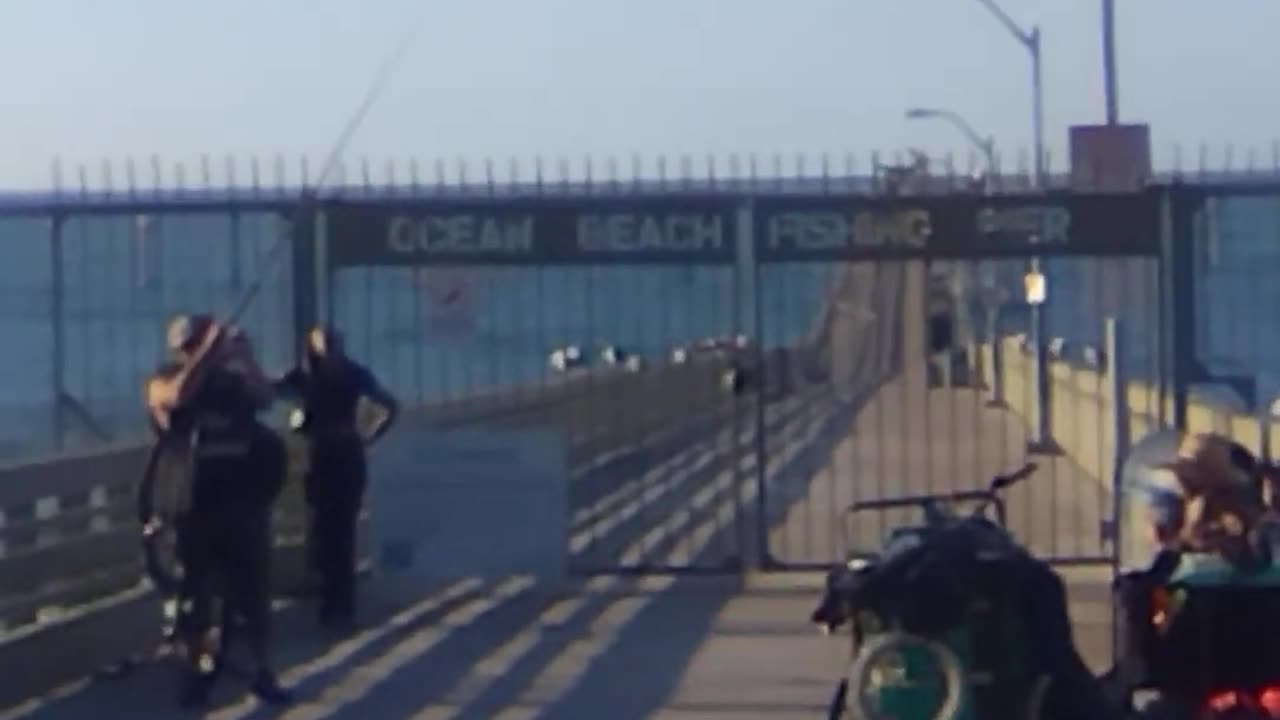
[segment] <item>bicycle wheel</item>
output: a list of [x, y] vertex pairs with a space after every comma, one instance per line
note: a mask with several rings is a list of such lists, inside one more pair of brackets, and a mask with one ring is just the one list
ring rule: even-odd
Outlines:
[[186, 504], [185, 478], [178, 476], [187, 469], [169, 460], [170, 454], [164, 442], [156, 442], [149, 452], [137, 490], [137, 515], [142, 528], [142, 546], [145, 573], [162, 594], [173, 594], [178, 591], [183, 577], [183, 570], [179, 555], [177, 521]]
[[890, 632], [871, 639], [860, 649], [850, 668], [847, 701], [856, 719], [865, 720], [954, 720], [959, 716], [964, 698], [964, 672], [959, 658], [948, 648], [940, 643], [918, 636], [900, 632]]

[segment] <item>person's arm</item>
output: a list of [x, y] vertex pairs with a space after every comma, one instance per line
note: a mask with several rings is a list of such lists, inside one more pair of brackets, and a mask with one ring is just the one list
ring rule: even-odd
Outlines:
[[393, 425], [398, 417], [399, 409], [398, 403], [394, 396], [382, 386], [368, 369], [358, 366], [357, 372], [360, 373], [362, 394], [371, 401], [378, 405], [383, 415], [366, 438], [366, 444], [372, 444], [381, 438]]
[[168, 383], [168, 379], [157, 376], [148, 379], [143, 388], [144, 396], [144, 403], [155, 428], [161, 432], [167, 432], [171, 425], [171, 413], [176, 407], [172, 402], [174, 392]]
[[152, 417], [160, 428], [168, 430], [172, 411], [188, 402], [199, 389], [215, 359], [224, 334], [221, 326], [215, 324], [210, 327], [201, 343], [178, 372], [170, 376], [156, 376], [149, 379], [144, 388], [145, 403]]
[[298, 368], [293, 368], [280, 377], [272, 382], [273, 389], [277, 396], [287, 398], [291, 400], [298, 400], [302, 398], [303, 390], [303, 376], [302, 371]]

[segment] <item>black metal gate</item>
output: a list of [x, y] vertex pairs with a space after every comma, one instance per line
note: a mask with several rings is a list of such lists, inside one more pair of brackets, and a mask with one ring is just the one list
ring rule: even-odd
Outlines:
[[[568, 486], [545, 496], [561, 498], [562, 553], [574, 572], [736, 571], [750, 565], [772, 568], [817, 568], [876, 545], [889, 527], [912, 519], [895, 511], [852, 517], [845, 509], [859, 499], [976, 488], [996, 473], [1035, 459], [1039, 476], [1009, 496], [1011, 527], [1037, 554], [1063, 563], [1104, 562], [1112, 558], [1114, 461], [1142, 388], [1164, 390], [1163, 211], [1170, 198], [1164, 189], [1126, 195], [1055, 193], [986, 195], [963, 191], [940, 194], [703, 194], [495, 197], [326, 204], [327, 316], [349, 331], [352, 346], [402, 395], [417, 402], [431, 427], [474, 425], [555, 429], [567, 444]], [[1046, 302], [1032, 308], [1024, 301], [1028, 274], [1045, 278]], [[1125, 342], [1106, 348], [1105, 320], [1124, 332]], [[553, 514], [527, 506], [524, 518]]]
[[[518, 494], [537, 470], [528, 462], [501, 470], [463, 470], [470, 460], [418, 470], [424, 481], [444, 490], [432, 502], [487, 528], [493, 547], [521, 548], [509, 556], [538, 555], [533, 565], [551, 565], [554, 552], [572, 573], [737, 569], [742, 522], [736, 497], [743, 486], [739, 446], [745, 414], [721, 383], [742, 330], [738, 282], [738, 202], [731, 197], [676, 194], [663, 196], [556, 196], [333, 204], [326, 209], [329, 315], [349, 332], [352, 347], [397, 391], [420, 407], [428, 433], [465, 427], [495, 436], [513, 432], [549, 434], [565, 456], [564, 484]], [[450, 474], [485, 475], [485, 487], [450, 485]], [[539, 568], [511, 566], [502, 570], [534, 571]], [[553, 547], [534, 552], [549, 539]]]
[[[832, 195], [757, 197], [753, 205], [757, 297], [756, 326], [761, 348], [793, 346], [789, 380], [803, 400], [803, 417], [783, 431], [759, 433], [758, 507], [763, 566], [775, 568], [817, 568], [878, 546], [889, 528], [918, 520], [909, 509], [848, 514], [848, 507], [858, 500], [979, 489], [991, 476], [1034, 460], [1041, 470], [1008, 497], [1011, 529], [1038, 555], [1063, 563], [1105, 563], [1113, 558], [1114, 460], [1130, 422], [1119, 414], [1134, 387], [1162, 385], [1162, 192], [1096, 195], [1057, 192], [1018, 195], [926, 194], [915, 196]], [[784, 327], [774, 316], [796, 301], [819, 307], [811, 328]], [[1122, 345], [1104, 352], [1108, 318], [1126, 333]], [[1025, 294], [1044, 284], [1044, 304], [1028, 305]]]

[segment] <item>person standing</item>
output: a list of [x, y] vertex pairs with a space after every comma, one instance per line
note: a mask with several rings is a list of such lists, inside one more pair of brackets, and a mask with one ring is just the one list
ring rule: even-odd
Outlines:
[[269, 659], [270, 602], [271, 509], [284, 483], [285, 453], [279, 437], [257, 420], [257, 413], [271, 403], [272, 387], [254, 358], [251, 344], [242, 332], [216, 322], [210, 315], [178, 316], [167, 328], [167, 344], [173, 360], [159, 369], [145, 384], [146, 403], [153, 425], [170, 448], [187, 448], [186, 477], [180, 480], [184, 495], [176, 520], [179, 555], [183, 565], [179, 626], [187, 653], [181, 700], [184, 706], [201, 706], [208, 700], [217, 667], [213, 656], [210, 611], [214, 595], [220, 589], [231, 611], [244, 620], [245, 637], [253, 664], [251, 690], [264, 702], [287, 703], [291, 696], [280, 687]]
[[[356, 530], [367, 480], [366, 447], [381, 438], [395, 422], [399, 405], [368, 369], [347, 356], [341, 334], [329, 327], [315, 327], [308, 334], [301, 364], [275, 383], [279, 394], [301, 401], [302, 422], [297, 428], [307, 440], [309, 462], [305, 480], [306, 499], [311, 512], [308, 536], [309, 555], [320, 584], [319, 620], [327, 626], [349, 625], [355, 620]], [[361, 432], [356, 411], [362, 398], [377, 404], [382, 412], [380, 421], [368, 432]]]

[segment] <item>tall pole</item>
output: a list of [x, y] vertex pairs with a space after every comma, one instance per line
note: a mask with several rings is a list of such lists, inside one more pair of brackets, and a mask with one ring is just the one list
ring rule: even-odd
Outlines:
[[[1043, 191], [1046, 185], [1043, 106], [1042, 50], [1042, 33], [1037, 25], [1028, 32], [1024, 30], [993, 0], [978, 0], [987, 10], [1031, 55], [1032, 112], [1034, 188]], [[1046, 319], [1040, 306], [1032, 304], [1029, 311], [1029, 334], [1032, 347], [1032, 416], [1030, 444], [1033, 450], [1051, 450], [1049, 390]], [[1032, 256], [1028, 266], [1029, 273], [1042, 273], [1039, 256]], [[1039, 242], [1041, 231], [1034, 240]]]
[[1036, 26], [1027, 36], [1027, 46], [1031, 55], [1032, 65], [1032, 103], [1033, 144], [1035, 156], [1033, 165], [1037, 189], [1042, 189], [1045, 184], [1044, 110], [1043, 105], [1043, 86], [1041, 40], [1040, 28]]
[[[991, 367], [987, 374], [991, 379], [989, 405], [1003, 406], [1000, 351], [997, 333], [999, 306], [997, 295], [998, 280], [993, 276], [989, 285], [985, 280], [983, 261], [979, 260], [976, 268], [971, 264], [966, 264], [964, 273], [958, 267], [953, 274], [953, 280], [958, 283], [966, 277], [970, 294], [979, 287], [979, 300], [986, 312], [986, 336], [992, 345]], [[942, 119], [962, 133], [979, 151], [985, 164], [982, 186], [984, 196], [994, 192], [994, 179], [998, 169], [994, 139], [990, 137], [984, 138], [959, 114], [945, 109], [913, 108], [906, 112], [907, 119]], [[959, 285], [953, 285], [952, 294], [957, 306], [956, 318], [967, 323], [964, 333], [968, 347], [968, 367], [972, 373], [978, 366], [978, 325], [981, 320], [969, 299], [969, 295], [961, 290]]]
[[1104, 80], [1106, 107], [1106, 124], [1111, 125], [1118, 124], [1118, 89], [1116, 63], [1115, 32], [1115, 11], [1114, 0], [1101, 0]]
[[[1050, 443], [1050, 424], [1051, 420], [1050, 399], [1047, 319], [1041, 304], [1032, 304], [1029, 311], [1030, 329], [1030, 342], [1032, 349], [1032, 370], [1034, 382], [1031, 445], [1038, 449], [1047, 450]], [[1043, 94], [1042, 51], [1040, 27], [1036, 26], [1025, 37], [1025, 44], [1031, 55], [1032, 114], [1034, 187], [1039, 191], [1046, 187], [1045, 164]], [[1032, 256], [1028, 270], [1033, 274], [1043, 273], [1039, 256]]]

